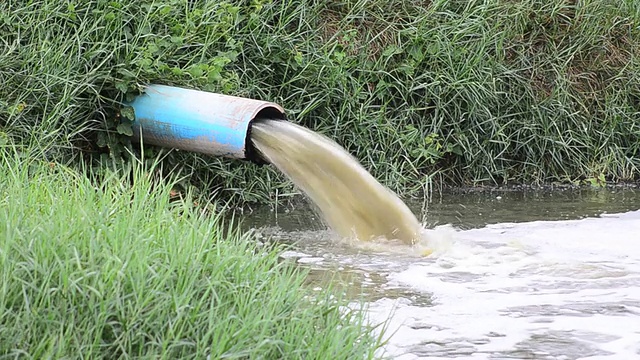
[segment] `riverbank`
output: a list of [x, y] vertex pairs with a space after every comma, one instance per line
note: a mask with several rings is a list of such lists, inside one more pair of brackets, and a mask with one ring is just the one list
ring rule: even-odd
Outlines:
[[364, 322], [361, 311], [346, 311], [343, 306], [351, 301], [329, 287], [320, 292], [305, 286], [307, 271], [280, 258], [284, 245], [259, 242], [249, 234], [242, 234], [233, 226], [224, 226], [218, 214], [205, 214], [193, 205], [194, 199], [186, 193], [181, 200], [172, 199], [172, 182], [158, 176], [156, 169], [131, 164], [102, 173], [100, 182], [93, 182], [76, 170], [57, 162], [43, 161], [43, 154], [5, 147], [0, 150], [0, 285], [0, 357], [23, 358], [150, 358], [165, 359], [276, 358], [281, 359], [372, 358], [381, 341]]
[[[0, 77], [5, 85], [0, 91], [0, 142], [29, 143], [48, 148], [47, 157], [58, 161], [80, 152], [87, 163], [103, 163], [96, 159], [128, 157], [130, 128], [120, 125], [119, 101], [137, 94], [145, 83], [154, 82], [273, 101], [283, 106], [292, 120], [331, 137], [355, 155], [375, 177], [405, 198], [424, 192], [425, 184], [463, 186], [543, 185], [552, 183], [637, 182], [640, 166], [640, 15], [634, 2], [552, 1], [418, 2], [402, 0], [337, 3], [332, 1], [308, 2], [235, 1], [191, 3], [175, 0], [66, 2], [41, 0], [33, 2], [3, 2], [0, 6], [0, 31], [6, 35], [0, 46]], [[272, 203], [292, 190], [291, 184], [272, 168], [173, 151], [164, 159], [164, 168], [190, 177], [182, 186], [240, 204]]]

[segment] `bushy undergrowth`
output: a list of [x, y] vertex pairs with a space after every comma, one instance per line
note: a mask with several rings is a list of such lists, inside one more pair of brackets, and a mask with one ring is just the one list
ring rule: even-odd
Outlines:
[[308, 359], [356, 359], [371, 358], [380, 341], [363, 322], [362, 312], [343, 310], [344, 300], [335, 291], [315, 292], [304, 285], [306, 272], [277, 258], [282, 248], [274, 245], [260, 246], [252, 239], [224, 226], [218, 217], [205, 216], [195, 210], [188, 197], [169, 205], [171, 186], [138, 166], [105, 175], [101, 187], [96, 187], [83, 176], [58, 163], [45, 161], [37, 154], [22, 154], [0, 149], [0, 352], [1, 359], [207, 359]]
[[[422, 189], [428, 178], [449, 185], [578, 182], [594, 178], [617, 182], [638, 180], [640, 157], [640, 8], [635, 0], [598, 1], [594, 0], [388, 1], [270, 1], [98, 0], [82, 1], [61, 0], [7, 1], [0, 4], [0, 81], [0, 129], [3, 141], [55, 144], [55, 149], [78, 148], [87, 153], [109, 151], [117, 156], [128, 141], [118, 131], [117, 102], [136, 93], [146, 83], [155, 82], [274, 101], [286, 108], [290, 118], [335, 139], [359, 158], [374, 175], [399, 193], [409, 195]], [[273, 168], [175, 152], [167, 158], [168, 169], [175, 165], [192, 174], [191, 183], [202, 189], [220, 189], [222, 196], [248, 201], [269, 201], [291, 187]]]

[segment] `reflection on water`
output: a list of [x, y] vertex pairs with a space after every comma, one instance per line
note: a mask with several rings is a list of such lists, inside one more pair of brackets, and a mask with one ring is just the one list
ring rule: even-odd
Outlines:
[[391, 337], [385, 348], [386, 354], [395, 359], [443, 358], [492, 359], [640, 359], [640, 210], [640, 192], [632, 190], [589, 190], [534, 193], [530, 192], [472, 193], [439, 197], [427, 205], [413, 204], [417, 214], [426, 214], [426, 234], [435, 253], [425, 258], [407, 246], [378, 243], [347, 243], [332, 236], [307, 208], [299, 207], [250, 215], [245, 226], [256, 228], [265, 236], [296, 245], [294, 251], [282, 255], [311, 269], [310, 286], [320, 289], [329, 282], [340, 285], [355, 301], [363, 296], [369, 305], [370, 322], [377, 323], [388, 320]]
[[[433, 195], [430, 201], [411, 200], [407, 202], [410, 207], [423, 221], [428, 228], [442, 224], [450, 224], [460, 229], [469, 229], [494, 223], [545, 220], [570, 220], [597, 216], [608, 213], [619, 213], [640, 208], [640, 189], [633, 188], [611, 189], [571, 189], [528, 191], [495, 190], [491, 191], [471, 191]], [[266, 208], [247, 214], [245, 221], [246, 227], [277, 226], [283, 231], [320, 230], [326, 228], [305, 201], [301, 200], [293, 204], [274, 211]]]
[[[435, 197], [427, 207], [427, 211], [422, 213], [426, 216], [426, 225], [451, 224], [461, 229], [468, 229], [494, 223], [546, 220], [569, 220], [597, 216], [608, 213], [620, 213], [640, 208], [640, 190], [631, 188], [614, 190], [608, 189], [575, 189], [535, 191], [512, 191], [470, 192], [463, 194], [449, 194]], [[414, 210], [419, 211], [419, 204], [415, 204]]]

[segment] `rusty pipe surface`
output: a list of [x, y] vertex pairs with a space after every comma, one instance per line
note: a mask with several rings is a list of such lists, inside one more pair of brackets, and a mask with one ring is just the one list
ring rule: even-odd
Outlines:
[[135, 115], [133, 126], [135, 140], [139, 141], [140, 133], [144, 143], [202, 153], [210, 155], [261, 162], [250, 141], [251, 122], [259, 118], [285, 119], [284, 109], [275, 103], [177, 87], [153, 84], [146, 87], [145, 92], [127, 104], [133, 108]]

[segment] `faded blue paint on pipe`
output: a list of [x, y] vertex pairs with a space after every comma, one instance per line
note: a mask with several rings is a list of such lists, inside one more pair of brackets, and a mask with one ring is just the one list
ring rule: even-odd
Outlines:
[[135, 114], [134, 129], [134, 140], [138, 140], [141, 132], [143, 142], [154, 145], [174, 148], [217, 156], [259, 161], [249, 141], [251, 122], [259, 118], [285, 119], [285, 113], [282, 107], [273, 103], [251, 99], [163, 85], [149, 85], [142, 94], [127, 104], [133, 108]]

